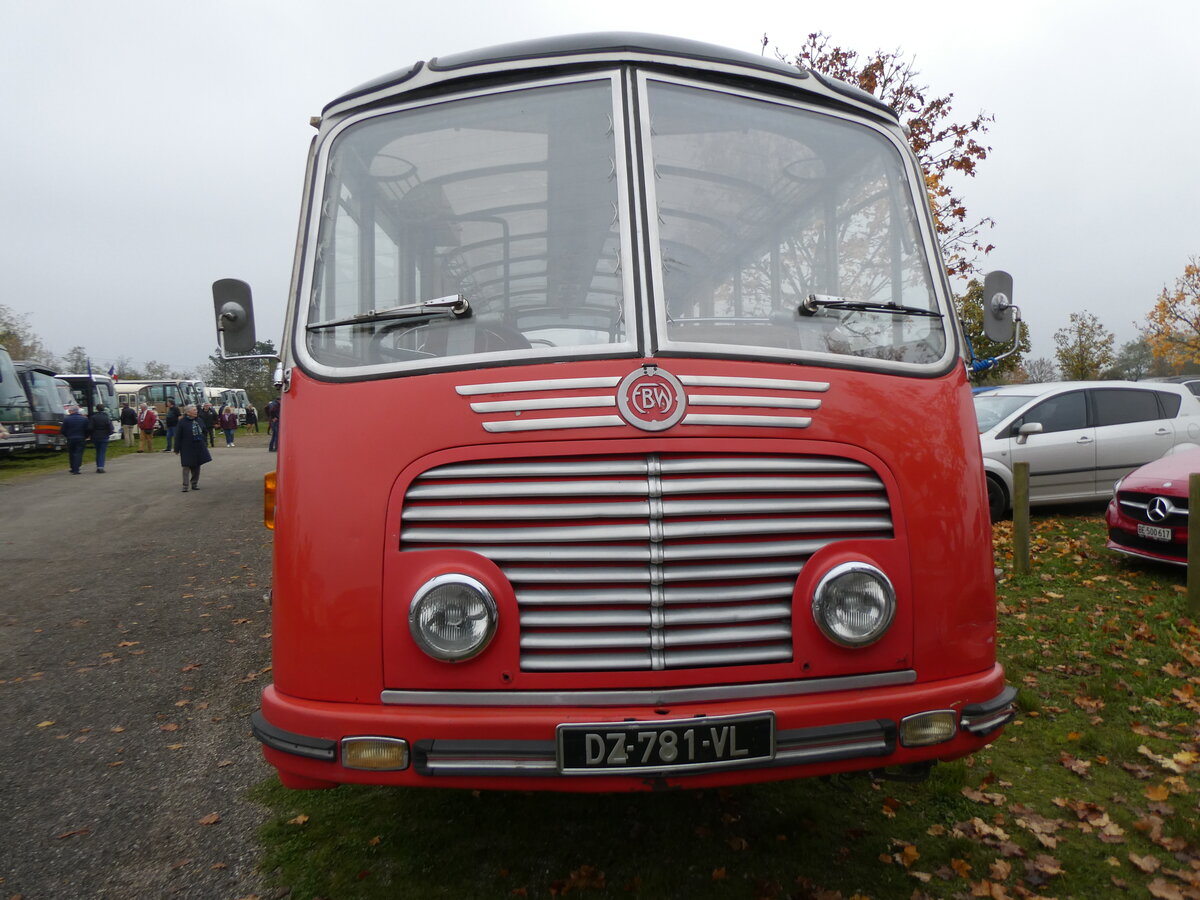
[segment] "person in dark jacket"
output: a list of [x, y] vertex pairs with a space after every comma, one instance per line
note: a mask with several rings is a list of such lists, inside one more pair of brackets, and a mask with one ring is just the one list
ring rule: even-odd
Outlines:
[[215, 435], [218, 419], [218, 415], [210, 403], [205, 403], [199, 411], [198, 416], [205, 431], [206, 439], [209, 447], [215, 447]]
[[86, 443], [91, 434], [91, 425], [88, 418], [81, 413], [78, 406], [73, 405], [67, 408], [67, 413], [60, 427], [61, 434], [66, 437], [70, 470], [71, 474], [79, 474]]
[[187, 492], [190, 488], [197, 491], [201, 465], [213, 460], [206, 442], [206, 432], [202, 421], [198, 416], [197, 407], [193, 404], [185, 408], [176, 431], [174, 452], [179, 455], [182, 469], [182, 491]]
[[177, 428], [181, 417], [181, 412], [173, 399], [166, 399], [165, 423], [166, 445], [164, 452], [171, 452], [173, 449], [173, 443]]
[[135, 437], [138, 421], [136, 412], [127, 402], [123, 402], [121, 406], [119, 419], [122, 427], [123, 442], [126, 447], [134, 447], [136, 442]]
[[259, 423], [257, 410], [252, 404], [248, 404], [246, 408], [245, 421], [245, 427], [248, 434], [252, 427], [253, 431], [259, 433]]
[[112, 421], [103, 404], [98, 404], [89, 419], [91, 430], [91, 437], [96, 453], [96, 473], [105, 473], [107, 445], [112, 433]]
[[268, 451], [273, 452], [277, 451], [279, 436], [281, 412], [281, 404], [279, 398], [275, 398], [268, 403], [266, 409], [266, 413], [268, 421], [268, 430], [270, 437]]

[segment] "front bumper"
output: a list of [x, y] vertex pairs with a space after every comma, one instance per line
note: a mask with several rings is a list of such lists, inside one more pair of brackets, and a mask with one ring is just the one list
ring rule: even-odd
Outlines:
[[1107, 508], [1105, 517], [1108, 535], [1105, 548], [1135, 558], [1176, 565], [1187, 566], [1187, 530], [1171, 525], [1172, 541], [1153, 540], [1138, 534], [1138, 521], [1124, 514], [1119, 508], [1118, 498], [1114, 497]]
[[[745, 698], [661, 706], [588, 706], [573, 696], [571, 705], [539, 706], [364, 705], [308, 701], [286, 696], [270, 685], [263, 694], [263, 709], [252, 717], [252, 730], [286, 786], [325, 787], [340, 783], [355, 783], [562, 791], [615, 791], [675, 787], [699, 787], [797, 778], [857, 770], [903, 768], [961, 757], [984, 747], [1015, 715], [1015, 689], [1004, 684], [1001, 666], [980, 674], [928, 684], [915, 683], [841, 691], [760, 696], [769, 685], [748, 685]], [[632, 773], [612, 771], [571, 774], [561, 772], [556, 732], [559, 725], [588, 722], [652, 722], [667, 719], [745, 715], [770, 712], [775, 717], [775, 743], [772, 757], [700, 771], [657, 770]], [[401, 770], [379, 772], [343, 766], [342, 739], [366, 736], [407, 742], [410, 762]], [[935, 710], [954, 712], [954, 735], [942, 743], [909, 748], [900, 737], [900, 722], [907, 717]]]

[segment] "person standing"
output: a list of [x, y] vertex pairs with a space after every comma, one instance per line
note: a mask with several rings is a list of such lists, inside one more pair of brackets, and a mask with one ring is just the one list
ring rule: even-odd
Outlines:
[[279, 437], [281, 404], [279, 398], [275, 398], [268, 403], [266, 409], [266, 413], [268, 421], [268, 429], [270, 436], [268, 451], [273, 452], [277, 451]]
[[173, 443], [176, 432], [181, 416], [180, 410], [173, 399], [168, 399], [166, 402], [167, 408], [164, 416], [166, 440], [166, 448], [163, 452], [171, 452], [173, 448]]
[[185, 408], [176, 432], [174, 451], [180, 458], [182, 470], [182, 492], [187, 492], [190, 488], [197, 491], [201, 465], [213, 460], [206, 442], [206, 430], [194, 404], [189, 404]]
[[225, 447], [234, 447], [235, 436], [238, 425], [238, 417], [232, 406], [225, 406], [219, 416], [219, 423], [225, 437], [226, 443]]
[[217, 412], [213, 408], [211, 403], [205, 403], [198, 413], [198, 416], [205, 431], [207, 442], [209, 447], [215, 447], [215, 431], [217, 426], [218, 418]]
[[257, 410], [252, 404], [248, 404], [246, 408], [245, 419], [245, 427], [248, 434], [252, 426], [255, 433], [259, 433], [259, 427]]
[[93, 413], [89, 418], [91, 433], [91, 439], [95, 448], [96, 456], [96, 473], [105, 473], [107, 445], [112, 433], [112, 421], [103, 404], [97, 404]]
[[119, 420], [121, 424], [123, 441], [126, 447], [131, 447], [135, 446], [135, 432], [138, 422], [137, 414], [133, 408], [126, 402], [122, 402], [120, 411]]
[[91, 426], [88, 418], [81, 413], [79, 407], [71, 404], [67, 409], [67, 413], [60, 427], [60, 433], [66, 438], [70, 470], [71, 474], [79, 474], [85, 446], [88, 438], [91, 434]]
[[140, 440], [138, 453], [153, 451], [153, 435], [157, 425], [157, 414], [155, 410], [143, 402], [139, 408], [137, 422], [140, 433]]

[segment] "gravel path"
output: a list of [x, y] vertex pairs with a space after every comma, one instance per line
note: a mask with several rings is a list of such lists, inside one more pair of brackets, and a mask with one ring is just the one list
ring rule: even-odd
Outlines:
[[249, 732], [248, 719], [269, 676], [269, 595], [271, 535], [261, 524], [261, 476], [275, 465], [262, 434], [213, 451], [214, 463], [204, 466], [200, 492], [181, 493], [177, 457], [160, 453], [110, 458], [105, 474], [94, 474], [89, 454], [80, 477], [61, 469], [0, 484], [0, 842], [0, 898], [241, 898], [265, 895], [256, 866], [256, 832], [266, 813], [246, 796], [249, 788], [271, 774]]

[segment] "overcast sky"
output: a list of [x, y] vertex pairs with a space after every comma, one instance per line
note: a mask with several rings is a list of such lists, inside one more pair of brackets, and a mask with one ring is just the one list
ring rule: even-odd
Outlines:
[[421, 59], [526, 38], [583, 31], [630, 30], [676, 35], [758, 53], [764, 32], [784, 52], [797, 49], [808, 32], [823, 31], [845, 48], [903, 50], [935, 93], [955, 93], [954, 118], [966, 121], [982, 109], [996, 117], [986, 141], [994, 152], [962, 190], [969, 212], [997, 221], [987, 238], [997, 247], [984, 266], [1011, 271], [1037, 356], [1053, 357], [1053, 335], [1074, 311], [1092, 312], [1123, 343], [1200, 246], [1200, 71], [1195, 58], [1200, 16], [1197, 0], [964, 3], [931, 8], [885, 0], [847, 2], [619, 0], [585, 4], [576, 0], [287, 0], [108, 0], [0, 0], [0, 68], [5, 124], [0, 138], [0, 303], [24, 315], [53, 354], [83, 345], [101, 370], [121, 357], [195, 370], [214, 350], [210, 282], [225, 276], [247, 279], [254, 288], [260, 338], [280, 339], [311, 117], [342, 91]]

